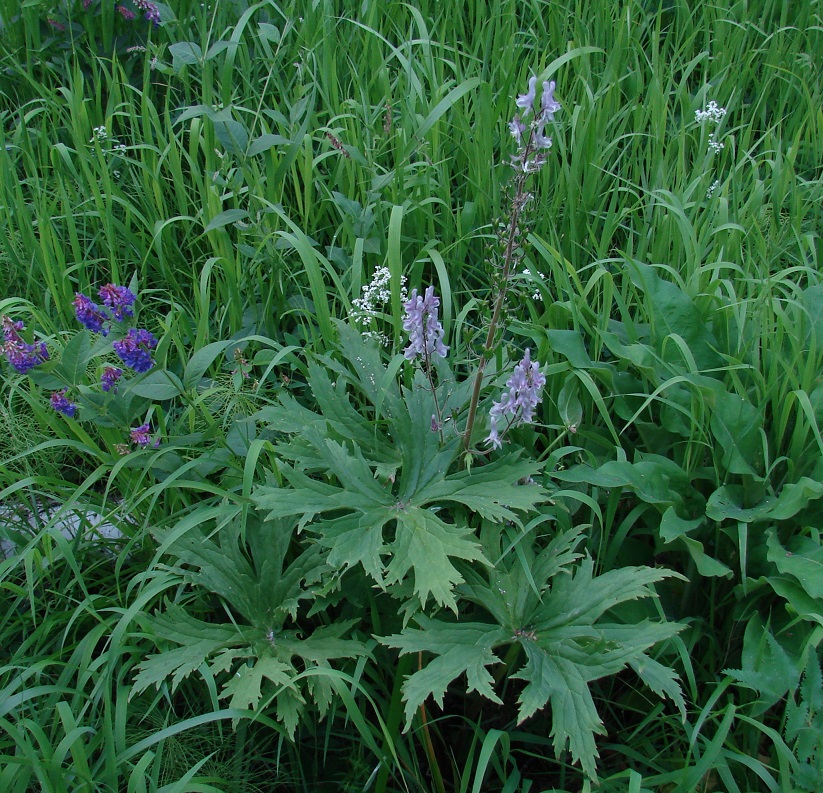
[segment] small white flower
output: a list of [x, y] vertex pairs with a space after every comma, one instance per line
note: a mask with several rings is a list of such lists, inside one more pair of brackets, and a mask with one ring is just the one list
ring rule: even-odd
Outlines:
[[718, 153], [724, 148], [724, 143], [717, 140], [713, 132], [709, 137], [708, 144], [709, 150]]
[[707, 190], [706, 195], [707, 199], [711, 198], [716, 189], [720, 186], [720, 180], [718, 179], [711, 184]]
[[107, 130], [105, 126], [99, 126], [94, 128], [93, 129], [93, 138], [88, 142], [94, 142], [95, 140], [102, 141], [106, 140], [108, 136]]
[[718, 125], [727, 112], [725, 108], [719, 107], [716, 101], [712, 100], [708, 104], [705, 110], [695, 110], [695, 119], [696, 123], [701, 124], [707, 121]]

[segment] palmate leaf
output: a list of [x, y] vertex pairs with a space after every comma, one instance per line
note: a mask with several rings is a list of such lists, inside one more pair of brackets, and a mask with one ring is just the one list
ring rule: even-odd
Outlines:
[[387, 568], [386, 581], [390, 584], [402, 581], [411, 569], [414, 574], [414, 591], [423, 607], [430, 594], [438, 604], [457, 612], [457, 606], [453, 591], [454, 586], [464, 579], [452, 563], [452, 558], [470, 561], [485, 561], [478, 542], [464, 538], [473, 534], [471, 527], [447, 524], [429, 510], [409, 506], [398, 510], [396, 514], [397, 527], [395, 541], [392, 545], [392, 559]]
[[[436, 656], [426, 667], [411, 675], [403, 687], [407, 720], [429, 695], [440, 701], [448, 685], [465, 673], [471, 689], [497, 702], [485, 667], [498, 661], [494, 649], [517, 642], [525, 649], [526, 663], [513, 677], [527, 681], [518, 700], [518, 721], [524, 721], [546, 705], [551, 705], [553, 744], [558, 755], [568, 746], [575, 761], [594, 779], [597, 754], [595, 735], [604, 732], [588, 684], [631, 665], [656, 693], [671, 697], [682, 711], [682, 695], [672, 672], [646, 655], [648, 648], [675, 635], [681, 625], [646, 620], [629, 624], [613, 621], [614, 609], [626, 601], [654, 596], [653, 583], [675, 574], [650, 568], [621, 568], [595, 577], [591, 559], [584, 560], [570, 576], [565, 570], [573, 560], [577, 534], [572, 531], [570, 539], [557, 536], [557, 547], [565, 556], [565, 565], [551, 566], [544, 552], [523, 549], [522, 557], [512, 554], [500, 559], [485, 584], [477, 571], [470, 572], [470, 582], [460, 587], [460, 594], [488, 609], [495, 623], [452, 623], [415, 616], [421, 630], [408, 628], [381, 641], [405, 653], [425, 651]], [[527, 587], [523, 564], [542, 574], [533, 580], [535, 590]], [[489, 541], [483, 545], [492, 554], [496, 543]]]
[[442, 706], [443, 696], [450, 682], [462, 674], [466, 674], [469, 692], [473, 690], [499, 704], [503, 704], [492, 688], [493, 678], [485, 667], [502, 662], [492, 651], [494, 647], [506, 643], [507, 637], [505, 630], [495, 625], [480, 623], [445, 623], [419, 615], [414, 618], [422, 629], [406, 629], [400, 634], [384, 638], [381, 642], [404, 653], [433, 652], [437, 657], [407, 679], [402, 688], [405, 705], [405, 714], [408, 728], [417, 709], [430, 695]]

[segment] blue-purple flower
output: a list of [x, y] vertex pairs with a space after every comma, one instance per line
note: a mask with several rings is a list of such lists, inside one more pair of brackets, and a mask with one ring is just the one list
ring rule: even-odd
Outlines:
[[145, 11], [145, 19], [157, 26], [159, 25], [161, 20], [158, 6], [149, 0], [134, 0], [135, 6], [141, 10]]
[[113, 284], [108, 284], [100, 288], [98, 295], [103, 301], [104, 305], [110, 308], [114, 319], [119, 322], [123, 322], [124, 316], [133, 317], [133, 312], [132, 307], [137, 297], [126, 287]]
[[103, 392], [116, 391], [116, 385], [123, 373], [123, 370], [117, 367], [110, 366], [106, 366], [101, 376], [101, 384]]
[[443, 344], [444, 329], [438, 319], [439, 298], [434, 294], [434, 287], [429, 285], [423, 298], [419, 296], [416, 289], [412, 290], [410, 298], [404, 305], [403, 329], [409, 334], [409, 345], [404, 351], [404, 355], [407, 360], [413, 360], [417, 355], [421, 355], [427, 363], [433, 354], [445, 358], [449, 348]]
[[9, 316], [2, 316], [3, 343], [0, 345], [0, 349], [6, 357], [10, 365], [20, 374], [24, 374], [49, 358], [48, 351], [44, 342], [33, 344], [26, 343], [19, 333], [26, 329], [22, 321], [13, 321]]
[[150, 352], [157, 346], [157, 341], [149, 331], [142, 329], [130, 329], [124, 339], [114, 342], [112, 346], [115, 352], [125, 365], [139, 373], [148, 372], [154, 365]]
[[66, 396], [67, 389], [63, 389], [51, 394], [50, 401], [52, 408], [58, 412], [68, 417], [74, 417], [77, 411], [77, 406], [69, 400]]
[[104, 322], [108, 321], [109, 317], [104, 314], [98, 305], [94, 303], [91, 299], [81, 293], [76, 293], [73, 303], [77, 320], [86, 328], [96, 333], [102, 333], [107, 336], [108, 329], [104, 330], [103, 327]]
[[[151, 435], [151, 427], [148, 422], [130, 430], [130, 435], [131, 441], [141, 448], [147, 447], [152, 442]], [[153, 442], [153, 448], [159, 447], [159, 438]]]
[[534, 422], [535, 409], [541, 400], [542, 389], [546, 382], [545, 376], [539, 372], [539, 363], [531, 361], [529, 348], [527, 348], [523, 358], [515, 368], [513, 374], [507, 382], [507, 390], [498, 402], [494, 402], [490, 412], [490, 433], [486, 440], [494, 449], [502, 446], [501, 431], [497, 424], [504, 417], [509, 417], [502, 433], [515, 426]]

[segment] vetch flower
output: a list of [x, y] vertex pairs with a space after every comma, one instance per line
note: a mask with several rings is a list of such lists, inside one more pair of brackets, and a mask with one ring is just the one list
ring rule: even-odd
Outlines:
[[2, 328], [4, 340], [0, 348], [11, 366], [20, 374], [24, 374], [44, 361], [48, 360], [49, 356], [45, 343], [27, 344], [20, 335], [20, 331], [26, 330], [24, 324], [20, 321], [13, 321], [9, 316], [2, 316]]
[[109, 319], [92, 300], [81, 293], [76, 293], [73, 303], [77, 320], [88, 329], [97, 333], [103, 332], [103, 336], [107, 334], [108, 330], [103, 331], [103, 323]]
[[542, 397], [542, 389], [547, 379], [540, 372], [538, 363], [531, 361], [530, 351], [527, 347], [523, 358], [515, 368], [512, 375], [507, 382], [507, 390], [498, 401], [493, 403], [490, 413], [490, 433], [486, 440], [494, 448], [500, 448], [502, 444], [499, 423], [503, 417], [509, 417], [503, 432], [512, 427], [533, 422], [536, 408]]
[[101, 376], [101, 385], [104, 392], [112, 391], [116, 393], [117, 388], [116, 387], [117, 382], [123, 374], [123, 370], [117, 367], [110, 366], [106, 366]]
[[122, 5], [117, 5], [116, 9], [121, 15], [125, 20], [130, 21], [136, 18], [134, 12]]
[[58, 412], [68, 417], [74, 417], [77, 411], [77, 406], [69, 400], [66, 396], [67, 389], [61, 389], [63, 390], [52, 393], [50, 400], [52, 408]]
[[[150, 424], [146, 423], [130, 430], [130, 435], [131, 441], [142, 448], [147, 447], [151, 442], [151, 436], [150, 438], [151, 429]], [[155, 448], [159, 443], [159, 438], [155, 443]]]
[[108, 284], [100, 288], [98, 295], [103, 301], [104, 305], [110, 308], [114, 319], [119, 322], [123, 321], [125, 316], [132, 317], [133, 313], [132, 307], [137, 297], [126, 287], [113, 284]]
[[404, 355], [407, 360], [413, 360], [417, 355], [421, 355], [427, 363], [433, 354], [445, 358], [449, 348], [443, 344], [444, 329], [438, 319], [439, 298], [434, 294], [434, 287], [429, 285], [423, 298], [417, 294], [417, 289], [413, 289], [410, 298], [404, 305], [403, 329], [409, 334], [409, 345], [404, 351]]
[[149, 331], [142, 329], [135, 329], [131, 328], [124, 339], [114, 342], [112, 346], [115, 352], [125, 365], [139, 373], [144, 373], [151, 369], [154, 365], [150, 352], [157, 346], [157, 341]]

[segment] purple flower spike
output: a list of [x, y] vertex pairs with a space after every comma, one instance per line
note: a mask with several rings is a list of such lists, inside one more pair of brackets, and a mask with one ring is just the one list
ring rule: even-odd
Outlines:
[[119, 322], [123, 322], [124, 316], [133, 317], [133, 312], [132, 307], [136, 299], [136, 297], [128, 288], [111, 284], [107, 284], [100, 289], [98, 295], [103, 301], [104, 305], [111, 309], [114, 319]]
[[155, 365], [149, 352], [157, 346], [157, 341], [149, 331], [142, 329], [130, 329], [123, 340], [114, 342], [112, 346], [115, 352], [125, 365], [139, 373], [147, 372]]
[[541, 97], [541, 119], [544, 121], [553, 120], [554, 113], [560, 110], [561, 106], [554, 96], [554, 92], [556, 84], [555, 81], [545, 81], [543, 84], [543, 91]]
[[102, 332], [105, 336], [108, 332], [103, 330], [103, 324], [108, 318], [101, 310], [99, 306], [90, 299], [81, 293], [76, 293], [73, 303], [77, 320], [86, 328], [96, 333]]
[[403, 329], [409, 333], [409, 345], [404, 351], [404, 355], [407, 360], [413, 360], [417, 355], [421, 355], [427, 363], [433, 354], [445, 358], [449, 350], [443, 343], [444, 330], [438, 319], [439, 298], [434, 294], [434, 286], [428, 286], [424, 297], [418, 296], [416, 289], [412, 290], [410, 298], [404, 305], [405, 313], [403, 320]]
[[0, 346], [0, 350], [6, 357], [10, 365], [20, 374], [24, 374], [44, 361], [48, 360], [49, 356], [45, 343], [27, 344], [19, 334], [26, 328], [21, 321], [14, 321], [7, 316], [2, 316], [2, 329], [4, 340]]
[[117, 389], [116, 386], [117, 382], [123, 374], [123, 370], [119, 368], [110, 366], [106, 366], [101, 376], [101, 385], [104, 392], [112, 391], [116, 393]]
[[508, 391], [504, 393], [499, 401], [494, 403], [490, 411], [490, 433], [486, 440], [494, 448], [500, 448], [502, 444], [498, 423], [503, 416], [511, 416], [505, 429], [522, 424], [533, 423], [535, 410], [541, 399], [542, 389], [546, 382], [545, 376], [539, 372], [539, 364], [530, 360], [530, 350], [526, 349], [524, 357], [516, 367], [507, 384]]
[[515, 101], [516, 105], [525, 111], [524, 116], [528, 114], [533, 108], [536, 92], [536, 84], [537, 80], [536, 76], [532, 76], [529, 81], [528, 86], [528, 92], [522, 95], [519, 95]]
[[58, 412], [68, 417], [74, 417], [77, 411], [77, 406], [65, 397], [67, 389], [65, 389], [52, 393], [50, 400], [52, 408]]

